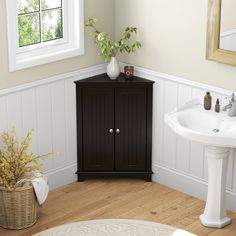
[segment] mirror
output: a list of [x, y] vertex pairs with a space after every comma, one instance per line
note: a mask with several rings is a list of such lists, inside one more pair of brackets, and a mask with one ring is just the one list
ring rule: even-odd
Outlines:
[[219, 62], [236, 66], [236, 14], [234, 13], [236, 5], [236, 0], [208, 0], [208, 15], [207, 36], [206, 59], [215, 61]]
[[236, 0], [222, 0], [221, 5], [221, 12], [220, 31], [220, 37], [219, 48], [231, 51], [236, 52], [236, 16], [235, 12], [236, 6]]

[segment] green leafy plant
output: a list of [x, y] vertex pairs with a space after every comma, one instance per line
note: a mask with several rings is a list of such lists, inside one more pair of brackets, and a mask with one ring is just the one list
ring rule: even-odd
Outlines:
[[115, 57], [119, 51], [121, 53], [125, 52], [130, 53], [136, 51], [134, 50], [141, 47], [141, 43], [139, 41], [135, 41], [134, 43], [130, 42], [132, 35], [133, 34], [137, 32], [137, 28], [135, 27], [126, 27], [126, 28], [123, 33], [122, 31], [121, 37], [118, 41], [114, 42], [112, 40], [110, 36], [105, 32], [100, 32], [95, 26], [97, 22], [97, 19], [94, 18], [87, 20], [85, 24], [86, 27], [90, 27], [93, 29], [92, 36], [94, 37], [94, 41], [98, 48], [99, 48], [101, 55], [105, 56], [105, 61], [108, 62], [110, 61], [111, 57]]

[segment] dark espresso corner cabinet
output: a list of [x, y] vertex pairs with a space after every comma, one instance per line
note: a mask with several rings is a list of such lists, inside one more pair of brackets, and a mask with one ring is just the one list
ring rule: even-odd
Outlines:
[[115, 81], [110, 80], [105, 73], [100, 75], [77, 81], [76, 82], [77, 129], [78, 175], [78, 181], [82, 181], [87, 178], [102, 177], [120, 177], [141, 178], [147, 181], [151, 181], [152, 172], [151, 167], [152, 131], [152, 87], [154, 82], [138, 77], [134, 77], [132, 81], [126, 81], [122, 75]]

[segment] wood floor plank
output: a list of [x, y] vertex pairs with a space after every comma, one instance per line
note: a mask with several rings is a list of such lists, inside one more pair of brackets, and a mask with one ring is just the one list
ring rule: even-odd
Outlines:
[[232, 223], [228, 226], [222, 229], [208, 228], [202, 226], [199, 221], [199, 215], [203, 212], [205, 204], [204, 202], [182, 193], [162, 185], [155, 183], [146, 182], [137, 180], [91, 180], [83, 182], [70, 184], [62, 188], [50, 192], [47, 201], [42, 208], [38, 209], [38, 221], [34, 226], [28, 229], [16, 231], [0, 228], [0, 236], [29, 236], [40, 231], [63, 224], [86, 220], [113, 218], [147, 220], [170, 225], [186, 230], [201, 236], [236, 236], [236, 213], [228, 212], [229, 217], [232, 219]]

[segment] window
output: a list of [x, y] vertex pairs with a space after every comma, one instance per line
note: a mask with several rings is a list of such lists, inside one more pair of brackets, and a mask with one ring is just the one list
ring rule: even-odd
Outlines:
[[83, 54], [83, 0], [18, 0], [12, 1], [6, 0], [7, 10], [8, 36], [9, 64], [9, 70], [14, 71], [63, 59]]
[[42, 0], [41, 2], [38, 0], [17, 0], [18, 22], [18, 27], [19, 47], [22, 47], [39, 43], [43, 44], [43, 43], [51, 40], [55, 40], [63, 38], [63, 11], [62, 0]]

